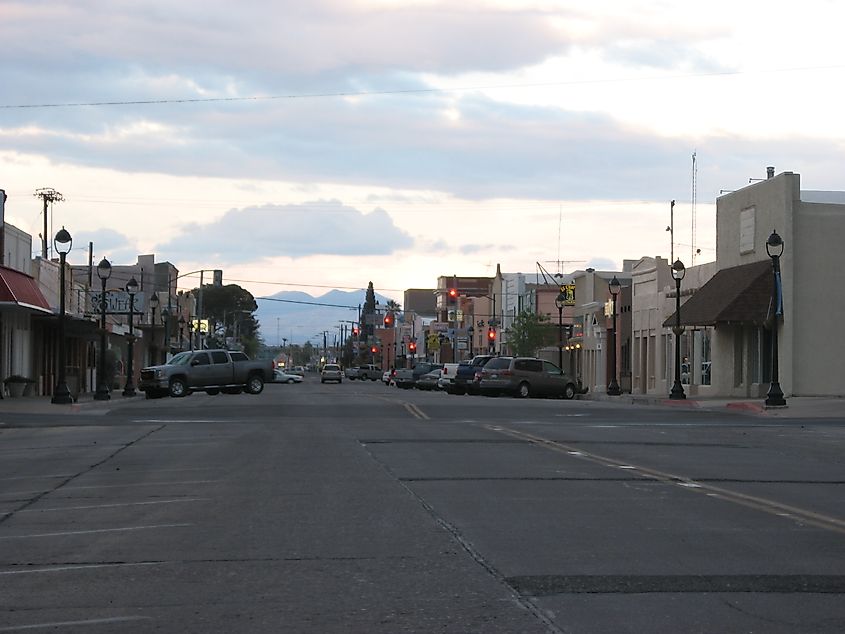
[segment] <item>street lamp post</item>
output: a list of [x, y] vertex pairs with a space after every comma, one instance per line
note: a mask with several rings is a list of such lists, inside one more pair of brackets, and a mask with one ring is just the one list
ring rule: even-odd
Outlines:
[[151, 360], [151, 364], [155, 364], [158, 363], [155, 353], [156, 351], [156, 339], [155, 335], [156, 321], [156, 311], [160, 304], [160, 301], [156, 293], [153, 291], [150, 296], [149, 300], [151, 311], [151, 318], [150, 322], [151, 328], [150, 332], [151, 339], [150, 344]]
[[559, 319], [558, 320], [559, 331], [558, 344], [558, 366], [562, 371], [563, 365], [563, 331], [562, 314], [566, 299], [566, 295], [562, 292], [560, 292], [555, 299], [555, 304], [558, 310]]
[[134, 384], [134, 337], [133, 328], [134, 306], [134, 298], [139, 286], [137, 282], [133, 276], [126, 285], [125, 289], [129, 296], [129, 333], [127, 337], [127, 376], [124, 390], [122, 394], [126, 397], [131, 397], [136, 395]]
[[681, 282], [685, 274], [685, 268], [683, 263], [678, 259], [673, 264], [671, 268], [671, 272], [676, 284], [676, 324], [673, 329], [675, 336], [675, 357], [674, 382], [669, 397], [671, 399], [678, 400], [685, 399], [686, 397], [681, 381], [681, 360], [680, 339], [683, 329], [681, 325], [680, 312], [680, 292]]
[[782, 294], [781, 275], [779, 261], [784, 249], [784, 242], [777, 232], [773, 231], [766, 243], [766, 251], [772, 261], [773, 277], [773, 294], [772, 301], [773, 307], [772, 322], [772, 343], [771, 347], [772, 357], [772, 371], [771, 382], [765, 402], [765, 406], [782, 407], [787, 405], [783, 392], [779, 383], [778, 322], [782, 314]]
[[179, 328], [179, 347], [180, 353], [183, 349], [183, 333], [184, 327], [186, 322], [185, 321], [184, 316], [180, 315], [178, 322]]
[[617, 338], [617, 298], [621, 290], [621, 284], [615, 275], [609, 283], [609, 290], [612, 300], [612, 337], [609, 341], [610, 363], [612, 374], [610, 382], [607, 389], [607, 394], [613, 396], [618, 396], [622, 394], [617, 378], [617, 364], [616, 360]]
[[63, 226], [54, 239], [54, 246], [60, 257], [60, 309], [59, 332], [58, 367], [57, 381], [51, 401], [55, 404], [69, 404], [73, 402], [66, 380], [66, 363], [65, 350], [66, 346], [65, 333], [65, 263], [67, 253], [71, 250], [72, 238], [68, 231]]
[[107, 305], [106, 288], [107, 280], [111, 277], [112, 268], [110, 262], [104, 257], [97, 267], [97, 274], [101, 281], [101, 293], [100, 304], [101, 312], [100, 335], [100, 346], [98, 368], [98, 385], [94, 396], [95, 400], [110, 400], [110, 386], [107, 385], [108, 379], [105, 372], [107, 336], [106, 327], [106, 309]]
[[166, 363], [171, 352], [171, 338], [169, 332], [169, 326], [171, 313], [169, 309], [166, 307], [161, 310], [161, 319], [164, 331], [164, 345], [162, 349], [161, 359], [161, 363]]

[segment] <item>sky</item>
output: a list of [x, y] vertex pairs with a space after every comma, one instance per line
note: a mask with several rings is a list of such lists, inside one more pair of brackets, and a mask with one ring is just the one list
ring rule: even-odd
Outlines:
[[[87, 263], [89, 241], [95, 258], [128, 265], [147, 252], [186, 271], [222, 268], [225, 283], [238, 283], [259, 298], [292, 289], [319, 295], [331, 289], [374, 288], [401, 302], [403, 289], [434, 287], [438, 275], [491, 276], [495, 271], [535, 273], [538, 262], [553, 273], [587, 268], [618, 271], [626, 260], [675, 254], [688, 266], [715, 260], [715, 199], [766, 175], [766, 166], [802, 174], [802, 189], [845, 190], [841, 167], [845, 153], [841, 90], [845, 76], [845, 49], [840, 44], [845, 5], [834, 0], [743, 2], [508, 0], [317, 0], [301, 1], [139, 0], [0, 0], [3, 42], [0, 52], [0, 188], [7, 190], [6, 220], [33, 235], [33, 249], [39, 253], [43, 218], [36, 188], [53, 187], [65, 197], [48, 214], [51, 235], [64, 225], [74, 238], [70, 262]], [[669, 235], [670, 200], [674, 200], [674, 250]], [[189, 277], [179, 282], [187, 289], [198, 283]]]

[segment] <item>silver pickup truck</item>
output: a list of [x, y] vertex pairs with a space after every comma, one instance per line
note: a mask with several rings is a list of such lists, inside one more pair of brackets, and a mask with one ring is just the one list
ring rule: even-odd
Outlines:
[[245, 391], [250, 394], [262, 393], [265, 382], [273, 380], [273, 368], [272, 361], [252, 361], [242, 352], [222, 350], [197, 350], [178, 353], [164, 365], [147, 367], [141, 370], [139, 388], [150, 399], [164, 396], [181, 397], [196, 391], [204, 391], [211, 396], [220, 392], [236, 394]]

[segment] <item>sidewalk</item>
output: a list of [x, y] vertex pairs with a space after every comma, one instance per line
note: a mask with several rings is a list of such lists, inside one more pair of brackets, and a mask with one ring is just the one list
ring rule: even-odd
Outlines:
[[75, 414], [100, 415], [105, 415], [111, 410], [132, 403], [136, 403], [145, 399], [144, 393], [139, 391], [135, 397], [123, 397], [121, 390], [113, 390], [110, 400], [100, 401], [94, 399], [92, 393], [81, 394], [77, 402], [69, 404], [52, 404], [50, 396], [29, 396], [0, 399], [0, 416], [4, 413], [57, 414], [71, 415]]
[[824, 418], [839, 418], [845, 420], [845, 398], [837, 397], [788, 397], [786, 407], [766, 407], [764, 398], [743, 400], [720, 398], [692, 398], [673, 400], [668, 397], [624, 394], [618, 397], [610, 396], [604, 393], [589, 393], [581, 397], [585, 400], [608, 402], [630, 405], [671, 407], [712, 411], [728, 410], [745, 412], [762, 416], [803, 419]]

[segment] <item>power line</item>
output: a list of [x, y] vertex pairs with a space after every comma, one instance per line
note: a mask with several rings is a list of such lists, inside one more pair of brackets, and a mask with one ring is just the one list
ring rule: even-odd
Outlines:
[[639, 77], [571, 80], [563, 81], [508, 84], [492, 84], [462, 87], [438, 88], [396, 89], [378, 91], [343, 91], [319, 93], [276, 95], [257, 95], [234, 97], [164, 98], [141, 100], [123, 100], [26, 104], [0, 104], [0, 109], [35, 109], [114, 106], [153, 105], [210, 103], [335, 98], [400, 95], [442, 94], [460, 92], [501, 89], [520, 89], [562, 86], [674, 80], [682, 79], [737, 76], [755, 74], [785, 73], [824, 70], [837, 70], [845, 68], [845, 65], [834, 65], [741, 71], [721, 71], [706, 73], [643, 76]]

